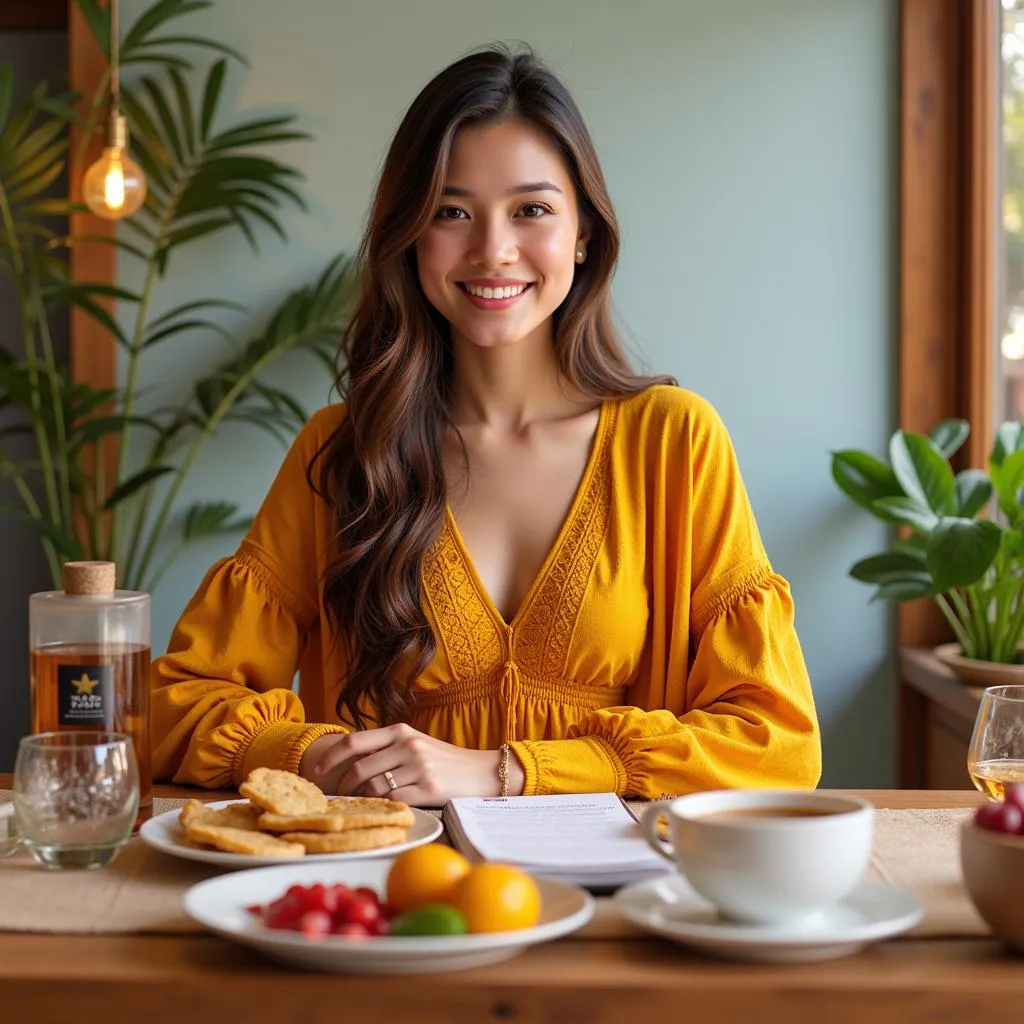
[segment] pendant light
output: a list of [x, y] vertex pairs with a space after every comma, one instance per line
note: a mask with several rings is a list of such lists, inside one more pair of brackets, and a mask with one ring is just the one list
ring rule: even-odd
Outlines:
[[101, 156], [85, 173], [82, 186], [82, 199], [94, 214], [108, 220], [118, 220], [129, 216], [138, 210], [146, 197], [146, 182], [143, 172], [127, 154], [128, 138], [126, 120], [120, 110], [118, 0], [110, 0], [110, 56], [111, 88], [106, 144]]

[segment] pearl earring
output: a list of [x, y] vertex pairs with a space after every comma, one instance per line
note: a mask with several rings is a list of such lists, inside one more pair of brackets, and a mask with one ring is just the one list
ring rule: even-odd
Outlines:
[[577, 263], [582, 264], [585, 258], [585, 250], [581, 247], [576, 250], [575, 255], [575, 259]]

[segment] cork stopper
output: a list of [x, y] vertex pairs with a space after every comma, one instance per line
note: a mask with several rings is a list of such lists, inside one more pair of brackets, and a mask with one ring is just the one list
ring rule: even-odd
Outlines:
[[114, 561], [79, 561], [64, 563], [62, 574], [65, 593], [69, 595], [95, 595], [112, 594], [115, 588], [116, 568]]

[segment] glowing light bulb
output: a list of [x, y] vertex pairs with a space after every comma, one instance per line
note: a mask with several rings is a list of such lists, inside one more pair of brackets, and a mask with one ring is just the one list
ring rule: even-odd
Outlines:
[[124, 207], [125, 201], [125, 178], [123, 160], [115, 158], [111, 160], [107, 168], [103, 183], [104, 193], [104, 204], [108, 209], [120, 211]]
[[116, 220], [130, 216], [138, 210], [144, 201], [147, 189], [144, 174], [135, 162], [126, 154], [127, 134], [124, 118], [115, 114], [110, 120], [108, 144], [101, 156], [85, 173], [82, 184], [82, 199], [93, 213], [105, 219]]

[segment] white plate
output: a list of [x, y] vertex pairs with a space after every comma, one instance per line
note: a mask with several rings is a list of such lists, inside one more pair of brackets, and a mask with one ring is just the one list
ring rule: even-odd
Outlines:
[[909, 894], [886, 885], [862, 882], [839, 904], [804, 921], [789, 926], [748, 925], [720, 919], [716, 908], [696, 893], [680, 875], [633, 884], [617, 892], [615, 899], [624, 916], [638, 927], [721, 958], [759, 962], [794, 962], [828, 960], [852, 954], [871, 943], [910, 929], [921, 920], [924, 911], [918, 901]]
[[[231, 868], [250, 868], [259, 866], [295, 863], [297, 858], [247, 855], [183, 845], [185, 834], [179, 823], [180, 810], [173, 810], [147, 820], [140, 828], [139, 835], [149, 846], [175, 856]], [[439, 819], [422, 810], [414, 808], [415, 822], [408, 831], [406, 842], [376, 849], [324, 854], [306, 854], [300, 861], [352, 861], [393, 856], [411, 848], [429, 843], [441, 835], [443, 828]], [[215, 808], [246, 801], [218, 801], [206, 805]]]
[[266, 903], [284, 893], [291, 884], [343, 883], [352, 887], [369, 886], [383, 894], [392, 859], [348, 863], [312, 864], [293, 861], [291, 865], [225, 874], [193, 886], [185, 893], [184, 906], [189, 916], [209, 929], [289, 965], [323, 971], [372, 974], [402, 974], [457, 970], [507, 960], [530, 946], [568, 934], [584, 925], [594, 913], [594, 899], [577, 887], [540, 878], [536, 879], [542, 898], [542, 921], [533, 928], [507, 932], [456, 936], [350, 938], [338, 937], [307, 938], [295, 932], [267, 928], [246, 907]]

